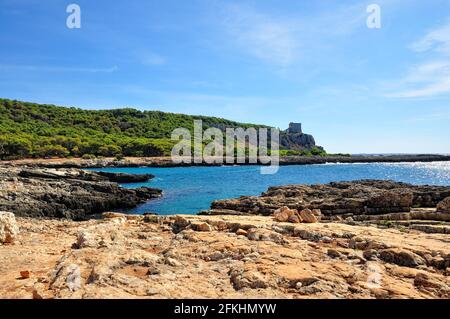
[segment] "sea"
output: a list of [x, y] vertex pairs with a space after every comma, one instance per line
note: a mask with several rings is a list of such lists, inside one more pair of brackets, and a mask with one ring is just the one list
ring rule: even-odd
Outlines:
[[156, 177], [145, 183], [122, 184], [123, 187], [134, 188], [143, 186], [159, 188], [163, 190], [163, 195], [160, 199], [152, 200], [126, 212], [135, 214], [156, 213], [161, 215], [182, 214], [195, 214], [210, 207], [211, 201], [246, 196], [259, 195], [271, 186], [295, 184], [321, 184], [333, 181], [347, 181], [363, 179], [379, 179], [399, 181], [419, 185], [437, 185], [450, 186], [450, 162], [417, 162], [413, 163], [371, 163], [303, 165], [281, 166], [276, 174], [270, 175], [262, 175], [259, 166], [234, 166], [190, 167], [152, 168], [145, 167], [131, 168], [116, 168], [94, 169], [99, 171], [120, 172], [137, 174], [150, 173]]

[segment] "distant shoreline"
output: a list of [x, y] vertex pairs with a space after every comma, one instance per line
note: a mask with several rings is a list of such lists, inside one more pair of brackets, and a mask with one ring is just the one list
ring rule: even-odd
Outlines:
[[[120, 160], [113, 158], [104, 158], [90, 159], [74, 158], [68, 159], [64, 158], [42, 159], [26, 159], [6, 161], [0, 161], [0, 165], [25, 166], [36, 167], [59, 168], [94, 168], [117, 167], [183, 167], [200, 166], [251, 165], [264, 165], [260, 163], [227, 164], [193, 163], [173, 163], [170, 157], [127, 157]], [[427, 162], [450, 161], [450, 155], [416, 154], [414, 155], [363, 155], [341, 156], [314, 156], [310, 157], [302, 156], [286, 156], [280, 157], [280, 166], [293, 165], [305, 165], [335, 163], [389, 163], [412, 162]]]

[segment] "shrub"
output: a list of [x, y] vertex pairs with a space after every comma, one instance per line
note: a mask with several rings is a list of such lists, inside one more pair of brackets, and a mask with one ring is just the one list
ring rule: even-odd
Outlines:
[[95, 155], [89, 154], [83, 154], [81, 158], [87, 160], [91, 159], [95, 159], [96, 157]]

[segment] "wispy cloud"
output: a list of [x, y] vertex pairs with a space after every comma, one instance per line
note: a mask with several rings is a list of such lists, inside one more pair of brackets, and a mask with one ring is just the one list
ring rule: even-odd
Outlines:
[[345, 36], [352, 32], [359, 27], [365, 27], [365, 7], [361, 4], [349, 6], [343, 6], [328, 12], [321, 12], [317, 14], [301, 15], [277, 15], [270, 12], [265, 12], [248, 5], [232, 4], [224, 7], [222, 19], [223, 28], [229, 37], [239, 48], [260, 60], [282, 68], [290, 66], [316, 48], [323, 49], [324, 45], [329, 45], [329, 36]]
[[0, 70], [4, 71], [11, 70], [35, 71], [52, 72], [70, 72], [93, 73], [112, 73], [118, 71], [119, 69], [116, 65], [108, 68], [97, 68], [75, 67], [68, 67], [48, 66], [26, 65], [1, 64], [0, 65]]
[[387, 97], [400, 98], [416, 98], [433, 97], [450, 93], [450, 18], [446, 24], [428, 32], [427, 34], [410, 46], [410, 49], [421, 55], [427, 54], [428, 55], [439, 56], [438, 61], [434, 56], [433, 60], [428, 59], [420, 64], [416, 65], [410, 69], [407, 75], [395, 83], [395, 90], [386, 94]]
[[448, 55], [450, 55], [450, 18], [447, 23], [444, 25], [432, 30], [419, 40], [415, 42], [411, 45], [411, 49], [417, 52], [424, 52], [432, 50]]
[[227, 32], [232, 36], [239, 46], [261, 60], [281, 66], [287, 66], [293, 62], [295, 58], [295, 53], [298, 43], [294, 36], [294, 28], [286, 22], [258, 12], [247, 6], [233, 5], [226, 8], [228, 9], [224, 20], [224, 24]]
[[386, 94], [387, 97], [400, 98], [408, 98], [429, 97], [447, 93], [450, 93], [450, 61], [429, 61], [429, 62], [414, 66], [405, 77], [396, 83], [395, 86], [397, 87], [395, 91]]
[[450, 111], [443, 110], [445, 111], [436, 111], [431, 113], [413, 117], [406, 120], [406, 122], [411, 123], [424, 122], [428, 121], [432, 121], [434, 122], [438, 120], [445, 121], [449, 120], [450, 118]]

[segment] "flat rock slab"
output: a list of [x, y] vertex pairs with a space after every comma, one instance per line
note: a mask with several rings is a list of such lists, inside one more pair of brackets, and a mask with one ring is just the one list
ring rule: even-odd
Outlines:
[[104, 219], [80, 222], [23, 218], [17, 218], [17, 223], [21, 230], [14, 244], [0, 245], [0, 295], [4, 298], [242, 298], [450, 298], [449, 268], [450, 234], [430, 234], [415, 230], [403, 230], [337, 223], [293, 224], [276, 222], [272, 217], [256, 216], [139, 216], [113, 213], [105, 215]]
[[161, 197], [162, 191], [158, 189], [145, 187], [133, 189], [121, 188], [116, 181], [141, 181], [152, 177], [145, 175], [133, 176], [129, 174], [99, 174], [95, 172], [76, 169], [57, 169], [12, 167], [0, 166], [0, 210], [13, 212], [17, 216], [44, 217], [69, 218], [78, 220], [87, 218], [92, 215], [115, 209], [125, 209], [130, 208], [154, 198]]

